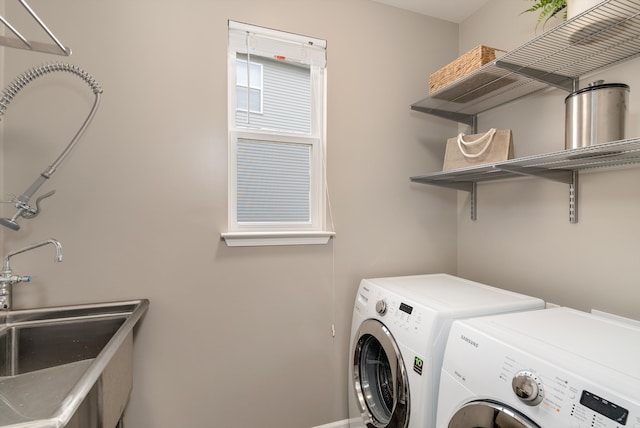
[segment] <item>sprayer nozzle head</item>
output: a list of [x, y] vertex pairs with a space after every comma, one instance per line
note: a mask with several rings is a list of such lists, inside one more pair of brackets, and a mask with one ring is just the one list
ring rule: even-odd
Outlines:
[[0, 218], [0, 225], [2, 225], [16, 231], [20, 230], [20, 226], [15, 220], [7, 218]]

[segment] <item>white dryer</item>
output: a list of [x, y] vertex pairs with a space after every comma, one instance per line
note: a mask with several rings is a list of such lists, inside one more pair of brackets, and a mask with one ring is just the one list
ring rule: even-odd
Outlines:
[[434, 424], [441, 363], [450, 326], [454, 319], [491, 314], [544, 308], [542, 300], [444, 274], [362, 279], [356, 296], [353, 314], [349, 358], [349, 405], [350, 428], [433, 428]]
[[566, 308], [555, 308], [546, 310], [494, 316], [454, 322], [449, 337], [442, 370], [436, 428], [640, 428], [640, 326]]

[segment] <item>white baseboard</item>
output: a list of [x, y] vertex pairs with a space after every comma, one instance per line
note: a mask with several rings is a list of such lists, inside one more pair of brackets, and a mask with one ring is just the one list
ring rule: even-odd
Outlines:
[[349, 428], [349, 421], [350, 420], [346, 419], [345, 420], [334, 422], [327, 424], [319, 426], [312, 428]]

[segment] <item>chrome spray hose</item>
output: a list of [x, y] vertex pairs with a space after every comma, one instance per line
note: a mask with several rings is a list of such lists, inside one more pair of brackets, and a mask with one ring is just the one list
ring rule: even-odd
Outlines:
[[50, 192], [37, 199], [35, 209], [27, 205], [32, 196], [53, 173], [75, 146], [91, 122], [97, 110], [103, 90], [93, 77], [81, 68], [70, 64], [62, 63], [53, 63], [32, 68], [21, 74], [4, 89], [0, 101], [0, 121], [11, 101], [26, 85], [38, 78], [54, 72], [68, 72], [82, 79], [90, 88], [95, 96], [94, 102], [91, 111], [74, 137], [61, 154], [34, 182], [15, 202], [15, 207], [19, 210], [10, 218], [0, 218], [0, 224], [14, 230], [19, 230], [20, 226], [17, 222], [18, 217], [32, 218], [38, 215], [40, 210], [39, 205], [40, 200], [52, 195], [55, 191]]
[[9, 103], [26, 85], [40, 77], [50, 73], [63, 71], [71, 73], [79, 77], [86, 82], [95, 94], [99, 94], [103, 92], [101, 87], [92, 76], [81, 68], [70, 64], [62, 63], [53, 63], [32, 68], [23, 73], [13, 80], [2, 92], [2, 99], [0, 99], [0, 118], [4, 113]]

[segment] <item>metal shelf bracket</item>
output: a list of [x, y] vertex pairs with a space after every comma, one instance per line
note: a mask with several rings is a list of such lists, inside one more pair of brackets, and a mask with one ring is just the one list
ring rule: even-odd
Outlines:
[[570, 92], [577, 90], [579, 85], [579, 79], [566, 76], [559, 74], [537, 69], [530, 67], [526, 67], [499, 60], [496, 61], [496, 66], [519, 74], [560, 89]]
[[569, 185], [569, 220], [571, 224], [578, 224], [578, 184], [579, 170], [548, 169], [533, 167], [526, 167], [515, 165], [496, 165], [495, 167], [498, 169], [521, 175], [541, 177], [549, 180], [563, 183]]
[[470, 217], [472, 221], [477, 221], [477, 183], [469, 181], [450, 181], [444, 180], [430, 183], [439, 186], [467, 192], [470, 194], [470, 200], [471, 210]]
[[510, 172], [515, 174], [529, 176], [534, 176], [544, 178], [550, 180], [567, 184], [573, 184], [573, 171], [561, 169], [548, 169], [537, 167], [530, 167], [515, 165], [508, 165], [498, 164], [494, 166], [497, 169]]
[[468, 114], [449, 111], [412, 105], [411, 108], [412, 110], [440, 117], [445, 119], [454, 121], [465, 124], [471, 127], [473, 133], [477, 133], [477, 115], [473, 114]]

